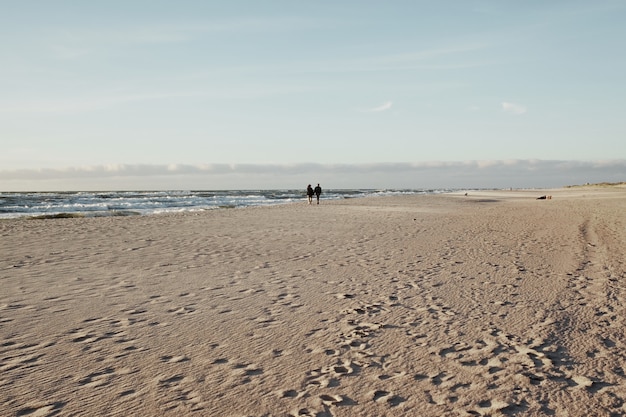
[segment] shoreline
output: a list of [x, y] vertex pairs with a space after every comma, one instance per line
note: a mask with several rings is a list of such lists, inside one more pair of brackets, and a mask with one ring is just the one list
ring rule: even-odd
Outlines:
[[[615, 193], [623, 192], [626, 188], [622, 183], [606, 185], [598, 184], [581, 185], [553, 188], [503, 189], [462, 189], [447, 191], [421, 193], [420, 190], [411, 190], [414, 194], [404, 194], [360, 195], [356, 197], [333, 198], [329, 199], [322, 198], [322, 204], [331, 204], [345, 200], [367, 198], [386, 198], [398, 196], [403, 197], [430, 195], [442, 195], [463, 196], [472, 198], [482, 196], [505, 198], [530, 198], [550, 194], [556, 194], [562, 197], [581, 197], [585, 195], [581, 191], [591, 192], [595, 198], [602, 195], [611, 196]], [[137, 210], [127, 209], [114, 209], [106, 212], [94, 211], [72, 212], [57, 212], [49, 214], [31, 215], [23, 215], [15, 217], [0, 217], [0, 221], [21, 219], [32, 220], [43, 220], [73, 218], [116, 217], [153, 216], [187, 214], [200, 214], [215, 210], [252, 208], [272, 206], [278, 206], [295, 204], [296, 205], [306, 202], [306, 197], [302, 197], [302, 201], [298, 200], [278, 203], [239, 206], [230, 204], [204, 208], [146, 213]], [[233, 192], [239, 193], [246, 190], [233, 190]], [[393, 193], [403, 190], [387, 190]], [[376, 190], [358, 190], [363, 192]], [[356, 190], [342, 190], [351, 192]]]
[[[328, 201], [310, 207], [306, 202], [244, 209], [123, 217], [100, 217], [35, 221], [8, 219], [0, 223], [0, 389], [0, 412], [9, 415], [270, 415], [274, 416], [453, 415], [606, 415], [626, 412], [626, 385], [623, 329], [626, 318], [626, 255], [626, 194], [621, 190], [540, 189], [358, 198]], [[552, 200], [536, 200], [541, 194], [552, 194]]]

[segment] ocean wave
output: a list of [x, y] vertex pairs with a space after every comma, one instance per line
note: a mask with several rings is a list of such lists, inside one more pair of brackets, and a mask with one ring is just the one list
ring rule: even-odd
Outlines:
[[[186, 191], [177, 190], [173, 191], [142, 191], [50, 192], [0, 193], [0, 219], [5, 218], [31, 217], [40, 219], [59, 218], [111, 216], [145, 215], [174, 212], [195, 211], [295, 203], [307, 199], [304, 190], [195, 190]], [[408, 194], [433, 194], [454, 191], [441, 189], [419, 190], [375, 189], [353, 189], [333, 190], [323, 191], [322, 200], [334, 200], [375, 196], [384, 196]]]

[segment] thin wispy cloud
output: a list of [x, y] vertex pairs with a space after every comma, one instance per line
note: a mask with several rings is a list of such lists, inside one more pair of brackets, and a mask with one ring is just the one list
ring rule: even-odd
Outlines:
[[13, 114], [77, 114], [139, 102], [203, 99], [220, 100], [244, 100], [282, 95], [297, 94], [310, 91], [315, 87], [284, 84], [272, 85], [242, 85], [234, 88], [226, 87], [213, 89], [209, 91], [192, 91], [186, 90], [174, 91], [164, 91], [132, 92], [116, 94], [108, 94], [99, 91], [89, 95], [70, 97], [59, 97], [13, 100], [0, 98], [0, 113]]
[[349, 72], [368, 72], [391, 71], [422, 70], [454, 70], [481, 67], [494, 64], [494, 62], [477, 57], [477, 53], [490, 47], [487, 43], [473, 43], [471, 44], [461, 44], [453, 46], [442, 46], [438, 48], [408, 51], [394, 54], [377, 54], [365, 56], [354, 56], [332, 61], [320, 62], [311, 62], [306, 65], [307, 71], [336, 73]]
[[70, 33], [64, 28], [52, 26], [45, 28], [47, 32], [55, 41], [69, 43], [73, 45], [123, 45], [168, 44], [195, 41], [205, 37], [223, 33], [240, 33], [245, 34], [262, 33], [291, 32], [316, 29], [339, 24], [329, 19], [313, 18], [294, 16], [240, 17], [192, 20], [184, 24], [176, 24], [155, 22], [150, 24], [137, 25], [136, 23], [126, 24], [122, 23], [115, 25], [87, 27], [79, 27]]
[[526, 113], [527, 109], [525, 105], [517, 103], [509, 102], [502, 102], [501, 105], [502, 110], [507, 113], [515, 115], [522, 115]]
[[65, 60], [72, 60], [85, 57], [92, 51], [86, 47], [74, 47], [66, 45], [60, 44], [55, 45], [51, 45], [50, 49], [54, 57], [58, 59]]
[[378, 106], [364, 110], [364, 112], [383, 112], [388, 110], [391, 109], [393, 104], [392, 101], [387, 101], [382, 104]]
[[81, 113], [93, 110], [116, 106], [124, 103], [128, 103], [145, 101], [199, 97], [206, 96], [201, 93], [195, 92], [180, 92], [162, 93], [147, 93], [127, 94], [100, 96], [96, 95], [88, 97], [80, 97], [72, 98], [27, 100], [8, 102], [4, 102], [0, 101], [0, 113], [45, 113], [60, 114]]
[[418, 51], [414, 51], [383, 56], [378, 58], [381, 62], [401, 64], [422, 62], [428, 60], [444, 57], [458, 56], [483, 50], [491, 46], [487, 43], [481, 42], [465, 43], [461, 43], [454, 45], [443, 45], [437, 48], [425, 49]]

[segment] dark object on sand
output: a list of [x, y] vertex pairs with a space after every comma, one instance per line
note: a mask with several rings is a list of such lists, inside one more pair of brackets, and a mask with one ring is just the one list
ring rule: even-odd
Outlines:
[[539, 197], [538, 196], [537, 200], [542, 200], [551, 199], [551, 196], [549, 195], [544, 195]]

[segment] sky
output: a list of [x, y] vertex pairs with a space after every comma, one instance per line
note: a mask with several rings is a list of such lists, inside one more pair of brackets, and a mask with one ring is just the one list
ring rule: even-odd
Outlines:
[[449, 188], [554, 187], [584, 183], [626, 181], [626, 0], [511, 1], [507, 0], [411, 1], [315, 1], [109, 0], [105, 2], [57, 0], [0, 1], [0, 191], [163, 189], [242, 189], [303, 188], [309, 183], [320, 183], [327, 188]]

